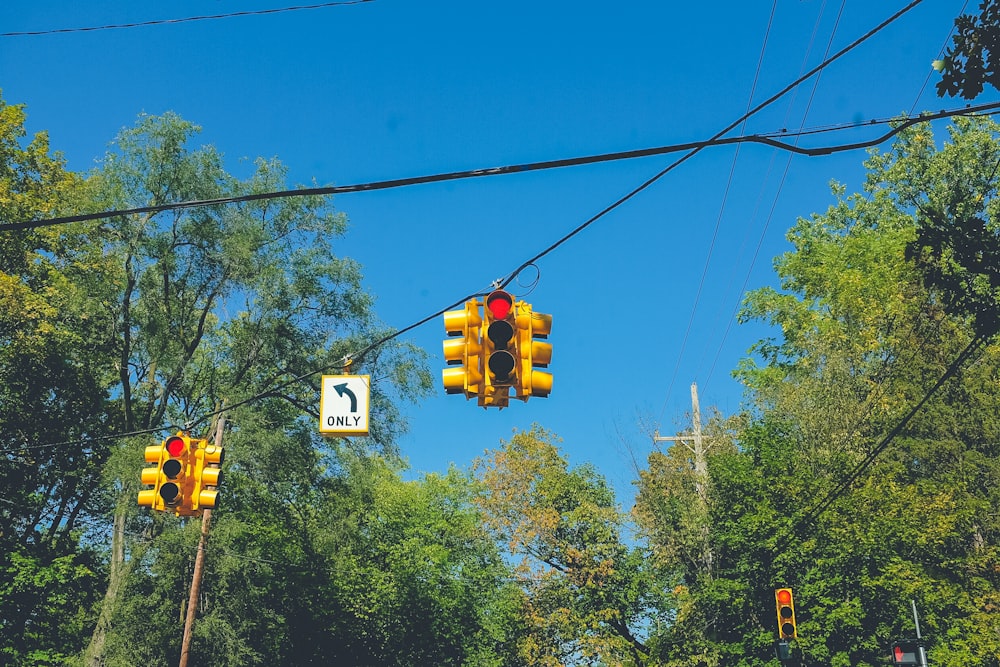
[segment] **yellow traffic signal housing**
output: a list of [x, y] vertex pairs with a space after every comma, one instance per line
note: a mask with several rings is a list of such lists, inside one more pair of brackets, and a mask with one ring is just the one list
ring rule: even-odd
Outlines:
[[483, 355], [485, 362], [483, 373], [485, 389], [479, 403], [482, 407], [507, 407], [510, 395], [510, 388], [518, 385], [518, 366], [516, 352], [517, 330], [514, 297], [504, 290], [496, 290], [486, 296], [482, 329]]
[[463, 310], [448, 311], [444, 315], [445, 330], [452, 338], [446, 339], [443, 343], [445, 361], [451, 368], [444, 369], [442, 376], [446, 393], [451, 394], [462, 393], [468, 398], [482, 395], [483, 385], [481, 330], [482, 320], [479, 311], [479, 303], [476, 299], [466, 302]]
[[170, 511], [179, 516], [189, 516], [198, 513], [191, 507], [190, 500], [194, 484], [194, 456], [195, 448], [189, 435], [180, 432], [166, 438], [160, 446], [147, 446], [144, 455], [147, 462], [156, 463], [156, 467], [144, 468], [141, 474], [142, 484], [153, 485], [152, 489], [141, 490], [138, 495], [138, 504], [159, 511]]
[[547, 338], [551, 331], [552, 323], [552, 315], [534, 312], [531, 305], [522, 301], [517, 304], [516, 322], [517, 326], [517, 337], [518, 377], [517, 397], [525, 401], [532, 396], [547, 397], [551, 391], [553, 379], [552, 373], [536, 370], [535, 366], [547, 368], [552, 359], [552, 344], [535, 338]]
[[224, 459], [224, 452], [222, 447], [208, 444], [207, 440], [203, 439], [197, 442], [198, 446], [193, 452], [194, 461], [193, 478], [194, 482], [190, 498], [190, 507], [195, 510], [212, 509], [217, 506], [218, 490], [222, 476], [221, 465]]
[[166, 507], [164, 502], [159, 493], [161, 482], [161, 472], [160, 468], [165, 451], [163, 443], [159, 445], [146, 446], [144, 454], [145, 461], [156, 465], [144, 468], [141, 473], [141, 483], [154, 487], [149, 489], [140, 490], [138, 494], [138, 505], [150, 508], [159, 511], [165, 511]]
[[775, 597], [779, 639], [790, 639], [797, 638], [797, 630], [795, 616], [793, 596], [791, 588], [780, 588], [775, 590]]

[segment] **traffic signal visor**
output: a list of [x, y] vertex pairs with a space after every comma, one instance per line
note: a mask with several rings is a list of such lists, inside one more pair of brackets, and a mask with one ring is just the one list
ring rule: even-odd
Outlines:
[[461, 393], [470, 398], [480, 394], [482, 387], [482, 347], [480, 337], [482, 319], [479, 313], [479, 304], [475, 299], [466, 303], [463, 310], [447, 311], [444, 316], [445, 332], [452, 337], [443, 342], [444, 358], [449, 367], [443, 370], [442, 377], [446, 393], [450, 394]]
[[797, 631], [795, 617], [793, 596], [791, 588], [780, 588], [775, 590], [775, 597], [777, 616], [779, 637], [782, 639], [790, 639], [797, 638]]
[[198, 510], [215, 508], [217, 504], [218, 492], [218, 487], [221, 483], [222, 473], [220, 466], [224, 459], [224, 452], [222, 448], [217, 446], [208, 444], [207, 440], [196, 441], [198, 446], [193, 452], [194, 462], [194, 486], [191, 496], [191, 508]]
[[518, 397], [526, 401], [530, 396], [547, 397], [551, 391], [553, 378], [551, 373], [538, 370], [534, 367], [547, 368], [552, 359], [552, 344], [539, 339], [546, 339], [551, 331], [553, 316], [533, 311], [531, 305], [522, 302], [518, 304], [517, 315], [518, 343], [517, 347], [519, 368], [518, 376], [519, 380]]

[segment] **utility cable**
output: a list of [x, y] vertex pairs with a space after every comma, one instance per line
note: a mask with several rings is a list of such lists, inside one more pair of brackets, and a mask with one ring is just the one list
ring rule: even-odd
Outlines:
[[[709, 269], [719, 231], [724, 215], [739, 158], [741, 144], [737, 144], [731, 163], [726, 185], [724, 191], [701, 277], [698, 284], [687, 325], [684, 332], [672, 374], [669, 381], [658, 421], [662, 421], [685, 352]], [[774, 0], [770, 12], [747, 102], [747, 111], [751, 110], [759, 79], [767, 46], [773, 25], [778, 1]], [[744, 119], [740, 131], [742, 135], [745, 131], [747, 119]]]
[[[324, 186], [170, 203], [0, 224], [0, 232], [29, 229], [129, 215], [155, 213], [192, 208], [294, 197], [348, 194], [470, 178], [500, 175], [647, 157], [691, 150], [692, 154], [682, 158], [666, 169], [664, 174], [706, 147], [722, 146], [743, 143], [755, 143], [769, 146], [807, 157], [823, 156], [875, 146], [887, 140], [905, 128], [917, 123], [992, 111], [1000, 107], [1000, 103], [993, 102], [913, 116], [873, 119], [861, 125], [869, 126], [894, 123], [903, 124], [874, 139], [812, 148], [805, 148], [775, 139], [775, 137], [795, 137], [797, 133], [783, 132], [713, 139], [642, 149], [489, 168], [445, 173], [340, 186]], [[856, 128], [857, 124], [851, 123], [821, 130], [811, 130], [810, 133], [837, 131]]]
[[[704, 388], [708, 387], [717, 363], [734, 322], [737, 318], [742, 297], [745, 292], [771, 222], [790, 169], [792, 156], [789, 154], [772, 200], [771, 205], [743, 283], [737, 298], [735, 306], [729, 319], [704, 383]], [[796, 136], [796, 144], [801, 136], [819, 85], [822, 74], [821, 72], [813, 82], [809, 97], [802, 115], [799, 131]], [[846, 0], [842, 0], [823, 57], [827, 57], [832, 47], [846, 4]], [[785, 116], [786, 123], [791, 113], [791, 102]], [[816, 30], [810, 42], [810, 47], [807, 51], [806, 58], [811, 49]], [[817, 29], [819, 24], [818, 18]]]
[[[707, 140], [692, 148], [689, 152], [589, 219], [516, 269], [506, 280], [502, 286], [510, 282], [523, 268], [534, 263], [560, 246], [587, 227], [628, 201], [655, 183], [668, 173], [699, 153], [707, 146], [716, 144], [723, 136], [749, 118], [770, 105], [801, 84], [875, 35], [919, 4], [924, 0], [912, 0], [910, 3], [854, 41], [804, 74], [770, 97], [732, 122]], [[786, 146], [790, 150], [794, 147]]]
[[318, 9], [339, 6], [355, 5], [370, 2], [374, 0], [341, 0], [334, 2], [260, 10], [244, 11], [212, 15], [206, 15], [173, 19], [154, 20], [141, 22], [72, 28], [9, 32], [0, 33], [0, 38], [5, 37], [39, 36], [46, 35], [72, 33], [131, 28], [209, 20], [215, 20], [236, 17], [274, 14], [294, 11]]
[[903, 430], [910, 421], [948, 380], [957, 373], [972, 356], [976, 354], [986, 341], [982, 336], [976, 335], [952, 362], [936, 382], [923, 396], [872, 450], [869, 454], [848, 473], [816, 504], [790, 526], [784, 537], [778, 540], [774, 550], [777, 554], [788, 547], [793, 539], [799, 536], [799, 532], [804, 528], [815, 528], [817, 519], [841, 496], [852, 486], [875, 460]]
[[[605, 215], [625, 203], [708, 146], [747, 140], [773, 145], [807, 155], [826, 155], [844, 150], [851, 150], [881, 143], [911, 124], [956, 115], [989, 111], [1000, 107], [999, 103], [922, 115], [906, 120], [881, 138], [872, 141], [815, 149], [803, 149], [763, 136], [723, 140], [722, 136], [777, 100], [806, 80], [867, 40], [923, 1], [912, 0], [909, 4], [869, 31], [731, 123], [707, 141], [628, 153], [656, 154], [647, 151], [672, 152], [690, 149], [689, 153], [681, 157], [625, 195], [593, 216], [532, 258], [523, 263], [503, 280], [496, 283], [499, 288], [505, 288], [526, 268], [535, 264], [537, 260], [547, 255]], [[23, 223], [0, 225], [0, 231], [76, 221], [89, 220], [117, 215], [246, 201], [311, 194], [333, 194], [333, 190], [350, 191], [378, 189], [374, 183], [366, 186], [336, 186], [285, 191], [278, 193], [265, 193], [197, 202], [188, 202], [121, 211], [90, 214]], [[296, 377], [266, 391], [205, 415], [192, 423], [197, 424], [221, 413], [263, 398], [282, 388], [328, 370], [346, 367], [353, 359], [361, 358], [371, 350], [442, 315], [446, 312], [481, 294], [477, 292], [461, 299], [429, 316], [372, 343], [347, 359], [344, 364], [333, 364]], [[498, 170], [513, 168], [499, 168], [495, 170], [478, 170], [395, 181], [382, 181], [380, 187], [391, 187], [385, 183], [408, 184], [453, 178], [485, 175], [489, 172], [506, 173]], [[66, 442], [59, 445], [81, 444], [99, 439], [119, 438], [159, 431], [163, 429], [153, 429], [145, 431]], [[567, 166], [567, 160], [532, 164], [537, 165]], [[0, 453], [15, 453], [18, 449], [7, 449]], [[593, 157], [576, 160], [598, 161]], [[34, 445], [39, 448], [55, 445]], [[523, 165], [517, 171], [525, 170]]]

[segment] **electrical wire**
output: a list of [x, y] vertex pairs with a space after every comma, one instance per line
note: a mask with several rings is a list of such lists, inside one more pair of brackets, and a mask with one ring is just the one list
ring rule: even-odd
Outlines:
[[801, 531], [805, 528], [815, 528], [817, 519], [840, 497], [850, 488], [902, 431], [910, 421], [945, 383], [963, 367], [968, 360], [978, 353], [986, 341], [982, 336], [976, 335], [951, 363], [940, 377], [924, 395], [872, 450], [869, 454], [839, 481], [823, 498], [810, 508], [790, 526], [784, 536], [777, 541], [774, 552], [778, 553], [788, 547], [793, 539], [801, 536]]
[[143, 27], [199, 21], [223, 19], [237, 17], [264, 15], [296, 11], [362, 4], [374, 0], [341, 0], [334, 2], [260, 10], [253, 10], [211, 15], [206, 15], [173, 19], [167, 19], [139, 22], [75, 28], [53, 29], [34, 31], [21, 31], [0, 33], [0, 37], [15, 37], [48, 35]]
[[[912, 124], [957, 116], [988, 112], [1000, 108], [1000, 103], [995, 102], [930, 113], [926, 112], [913, 116], [874, 119], [864, 122], [864, 126], [882, 125], [897, 122], [905, 124], [873, 139], [855, 142], [811, 148], [805, 148], [778, 140], [774, 137], [796, 137], [797, 133], [784, 131], [727, 138], [716, 137], [708, 140], [667, 145], [658, 147], [481, 169], [445, 173], [340, 186], [323, 186], [162, 204], [0, 224], [0, 232], [29, 229], [129, 215], [155, 213], [185, 209], [283, 198], [348, 194], [470, 178], [543, 170], [662, 155], [689, 150], [695, 153], [707, 147], [721, 146], [743, 143], [755, 143], [769, 146], [807, 157], [823, 156], [870, 147], [882, 143]], [[809, 133], [830, 132], [857, 128], [857, 123], [845, 124], [809, 131]], [[690, 154], [664, 170], [664, 174], [689, 158]]]
[[[787, 149], [805, 155], [826, 155], [843, 150], [851, 150], [881, 143], [910, 125], [942, 117], [988, 111], [1000, 107], [1000, 103], [989, 104], [909, 118], [881, 138], [872, 141], [815, 149], [802, 149], [762, 136], [722, 140], [723, 135], [771, 104], [820, 71], [876, 34], [924, 0], [912, 0], [909, 4], [860, 37], [747, 112], [706, 141], [681, 146], [694, 147], [687, 153], [599, 212], [521, 265], [495, 286], [502, 289], [511, 283], [525, 269], [531, 266], [592, 224], [640, 193], [709, 145], [742, 140], [751, 140]], [[263, 398], [285, 387], [326, 371], [345, 368], [379, 346], [442, 315], [446, 312], [484, 293], [478, 292], [467, 296], [436, 312], [367, 346], [360, 351], [348, 357], [343, 364], [332, 364], [296, 377], [256, 395], [206, 414], [190, 424], [197, 425], [212, 417]], [[25, 223], [14, 223], [0, 226], [0, 231], [32, 225], [38, 226], [127, 214], [131, 212], [150, 212], [181, 208], [309, 194], [329, 194], [336, 186], [325, 188], [316, 188], [250, 195], [197, 202], [188, 202], [114, 212], [107, 212]], [[164, 429], [151, 429], [142, 431], [30, 447], [36, 448], [82, 444], [100, 439], [121, 438], [155, 432]], [[485, 170], [475, 170], [470, 172], [456, 172], [451, 175], [421, 177], [423, 183], [431, 179], [446, 180], [456, 174], [485, 175]], [[375, 189], [372, 183], [365, 186], [343, 186], [355, 190]], [[0, 450], [0, 454], [11, 454], [25, 448]], [[669, 148], [669, 153], [686, 149], [677, 146]], [[420, 179], [401, 179], [410, 185]], [[580, 159], [595, 161], [593, 157]]]
[[[708, 140], [693, 148], [686, 154], [598, 213], [517, 268], [507, 282], [508, 282], [527, 265], [534, 263], [560, 246], [592, 224], [645, 190], [671, 171], [699, 153], [707, 146], [712, 145], [733, 129], [739, 126], [745, 120], [767, 107], [801, 84], [874, 36], [922, 2], [924, 0], [912, 0], [911, 2], [878, 25], [777, 92], [732, 122], [714, 135]], [[791, 150], [794, 148], [783, 144], [781, 145]]]
[[[792, 156], [788, 154], [783, 171], [772, 199], [771, 205], [752, 258], [743, 284], [737, 297], [737, 301], [732, 313], [728, 319], [726, 327], [703, 385], [707, 389], [715, 370], [718, 361], [733, 324], [737, 317], [742, 296], [745, 292], [771, 222], [790, 169]], [[801, 136], [815, 97], [822, 74], [821, 72], [815, 79], [800, 122], [799, 132], [796, 136], [796, 144]], [[824, 59], [828, 56], [833, 44], [846, 4], [846, 0], [842, 1], [824, 52]], [[815, 36], [815, 29], [810, 42], [810, 47], [805, 56], [807, 59]], [[791, 112], [792, 106], [790, 102], [786, 114], [786, 121]], [[818, 30], [819, 18], [816, 25]]]
[[[663, 404], [658, 421], [662, 421], [670, 397], [683, 359], [709, 269], [711, 259], [713, 255], [718, 234], [729, 198], [730, 189], [733, 182], [740, 151], [741, 144], [737, 144], [730, 167], [729, 173], [706, 258], [701, 277], [699, 281], [691, 311], [676, 358], [674, 368], [668, 383]], [[747, 111], [751, 110], [754, 97], [762, 68], [767, 45], [773, 24], [777, 6], [777, 0], [773, 1], [770, 13], [747, 102]], [[741, 135], [746, 127], [746, 119], [741, 127]]]

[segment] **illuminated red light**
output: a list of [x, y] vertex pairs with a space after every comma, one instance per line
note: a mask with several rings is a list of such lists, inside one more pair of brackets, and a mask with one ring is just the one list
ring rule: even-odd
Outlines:
[[502, 291], [498, 291], [491, 294], [487, 300], [487, 305], [495, 319], [505, 319], [510, 312], [513, 302], [512, 297], [507, 293]]
[[185, 443], [183, 439], [177, 436], [172, 436], [166, 440], [165, 446], [169, 455], [175, 457], [179, 456], [184, 451]]
[[785, 605], [790, 604], [792, 599], [790, 591], [786, 589], [780, 589], [777, 593], [777, 599], [779, 603]]

